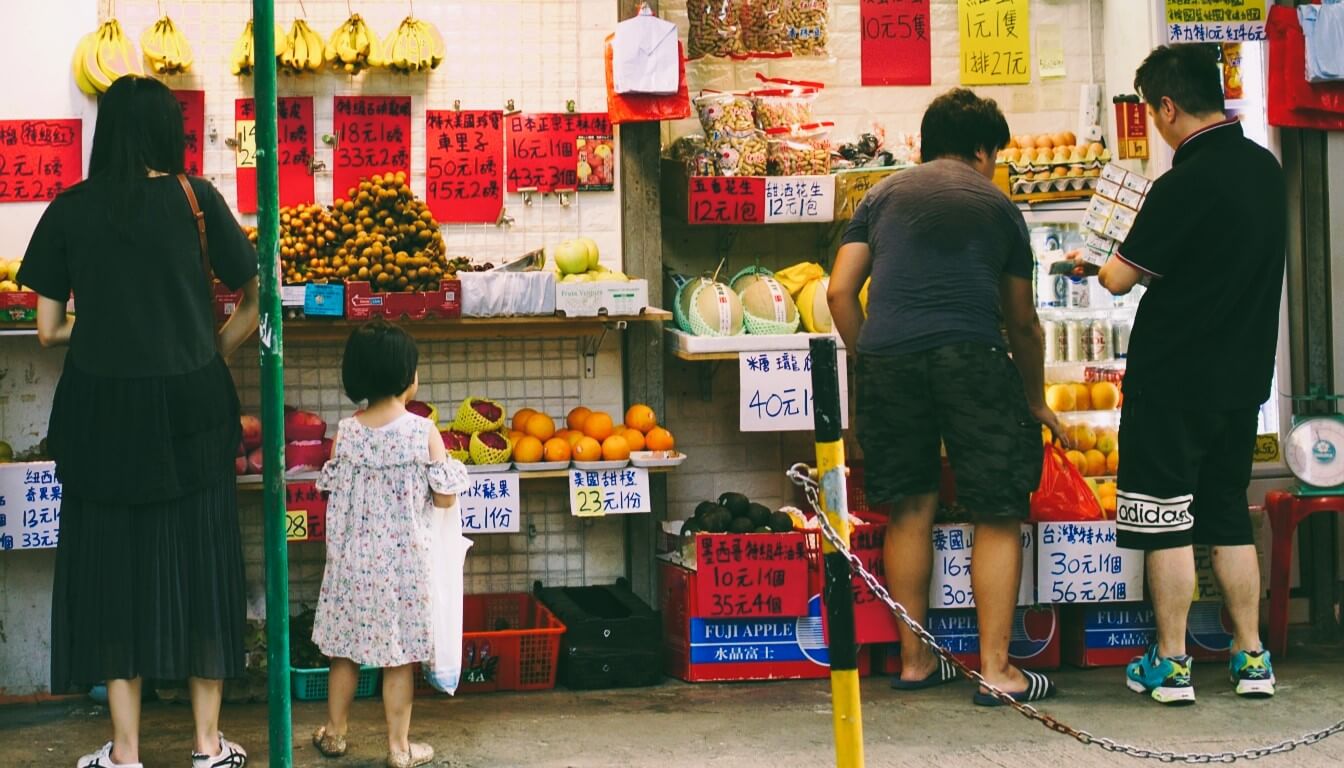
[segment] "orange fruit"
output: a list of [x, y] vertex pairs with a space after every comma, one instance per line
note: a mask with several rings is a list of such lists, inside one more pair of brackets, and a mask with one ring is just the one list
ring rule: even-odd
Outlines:
[[1107, 457], [1099, 451], [1093, 449], [1085, 452], [1086, 469], [1084, 475], [1093, 477], [1106, 475]]
[[580, 406], [570, 411], [567, 417], [567, 425], [569, 429], [579, 431], [583, 430], [583, 425], [587, 418], [591, 415], [592, 411], [586, 407]]
[[630, 428], [646, 434], [657, 426], [657, 419], [655, 413], [648, 405], [637, 404], [630, 407], [625, 414], [625, 425]]
[[1108, 454], [1106, 458], [1106, 470], [1107, 474], [1114, 475], [1118, 474], [1119, 462], [1120, 455], [1118, 449]]
[[510, 425], [514, 431], [522, 432], [526, 431], [525, 426], [529, 418], [538, 412], [530, 408], [521, 408], [514, 416]]
[[1120, 399], [1120, 390], [1114, 383], [1107, 381], [1091, 384], [1090, 396], [1093, 408], [1097, 410], [1110, 410], [1118, 407]]
[[1070, 385], [1074, 395], [1075, 403], [1075, 410], [1084, 411], [1092, 410], [1093, 406], [1091, 402], [1091, 390], [1088, 385], [1081, 383], [1075, 383]]
[[1086, 456], [1082, 453], [1076, 450], [1070, 450], [1066, 452], [1066, 458], [1081, 474], [1086, 475], [1086, 472], [1088, 464]]
[[578, 442], [586, 436], [582, 432], [570, 430], [565, 436], [566, 440], [572, 448], [577, 446]]
[[628, 445], [631, 452], [641, 451], [645, 450], [645, 435], [637, 429], [630, 428], [626, 428], [616, 433], [624, 438]]
[[1069, 385], [1058, 384], [1048, 387], [1045, 393], [1045, 399], [1048, 407], [1056, 413], [1067, 412], [1075, 409], [1076, 401], [1073, 390]]
[[555, 436], [555, 424], [551, 417], [545, 414], [539, 413], [534, 413], [525, 423], [523, 430], [526, 434], [534, 437], [543, 442], [548, 440]]
[[572, 453], [572, 449], [568, 440], [559, 437], [555, 437], [545, 442], [543, 449], [543, 455], [546, 462], [567, 462], [571, 459]]
[[1098, 440], [1097, 432], [1091, 427], [1085, 424], [1076, 424], [1068, 428], [1069, 437], [1073, 448], [1084, 453], [1093, 449], [1096, 447]]
[[573, 447], [573, 456], [576, 461], [589, 462], [600, 461], [602, 458], [602, 446], [598, 441], [590, 437], [581, 437]]
[[630, 448], [625, 438], [619, 435], [612, 435], [602, 442], [602, 456], [604, 460], [611, 461], [619, 461], [628, 460], [630, 453]]
[[675, 440], [672, 434], [667, 430], [661, 427], [656, 427], [647, 434], [646, 439], [646, 448], [651, 451], [669, 451], [675, 449]]
[[514, 460], [520, 463], [536, 463], [541, 461], [544, 451], [542, 441], [532, 435], [528, 435], [520, 438], [515, 444], [513, 452]]
[[614, 429], [611, 417], [603, 412], [592, 412], [584, 422], [582, 430], [585, 435], [599, 442], [604, 441], [613, 434]]
[[511, 444], [515, 444], [522, 438], [527, 435], [523, 432], [511, 429], [506, 431], [506, 437]]

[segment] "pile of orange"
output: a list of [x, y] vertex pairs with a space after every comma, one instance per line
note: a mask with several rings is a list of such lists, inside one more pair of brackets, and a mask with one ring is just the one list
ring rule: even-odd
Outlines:
[[581, 406], [570, 411], [561, 430], [549, 416], [529, 408], [520, 409], [513, 417], [509, 434], [514, 447], [514, 459], [520, 463], [576, 461], [624, 461], [635, 451], [671, 451], [675, 449], [675, 437], [666, 429], [659, 426], [655, 412], [648, 405], [636, 404], [627, 409], [623, 422], [614, 420], [610, 414]]

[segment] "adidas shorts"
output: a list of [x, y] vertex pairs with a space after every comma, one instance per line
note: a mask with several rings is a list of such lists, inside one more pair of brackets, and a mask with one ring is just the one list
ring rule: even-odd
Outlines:
[[1200, 544], [1227, 546], [1254, 544], [1247, 497], [1258, 424], [1258, 407], [1225, 410], [1193, 410], [1127, 391], [1122, 413], [1119, 440], [1123, 452], [1119, 470], [1117, 514], [1118, 547], [1148, 551]]

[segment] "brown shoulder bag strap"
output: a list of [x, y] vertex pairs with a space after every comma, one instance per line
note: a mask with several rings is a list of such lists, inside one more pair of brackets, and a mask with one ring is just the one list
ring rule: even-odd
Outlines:
[[213, 284], [212, 271], [208, 254], [208, 243], [205, 216], [199, 205], [197, 198], [186, 174], [178, 174], [177, 178], [184, 191], [194, 216], [198, 233], [203, 273], [206, 279], [209, 293], [213, 295]]

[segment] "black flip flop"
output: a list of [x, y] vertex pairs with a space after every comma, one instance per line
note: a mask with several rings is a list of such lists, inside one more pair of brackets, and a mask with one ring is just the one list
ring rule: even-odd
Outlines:
[[909, 681], [901, 680], [898, 675], [891, 680], [891, 689], [905, 691], [914, 691], [928, 689], [958, 680], [958, 671], [951, 664], [941, 657], [938, 657], [938, 668], [924, 679], [916, 681]]
[[[1019, 703], [1028, 703], [1040, 701], [1053, 697], [1057, 694], [1057, 688], [1051, 680], [1042, 674], [1027, 670], [1022, 671], [1028, 682], [1027, 690], [1009, 694], [1010, 698]], [[973, 700], [975, 705], [985, 707], [993, 707], [1004, 706], [1001, 702], [989, 693], [977, 691]]]

